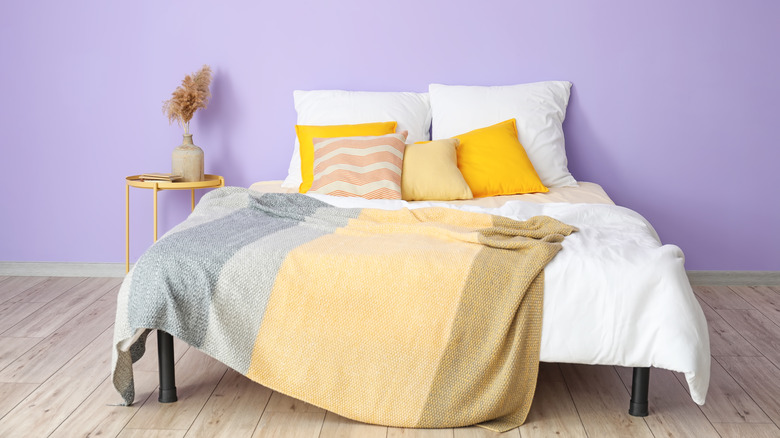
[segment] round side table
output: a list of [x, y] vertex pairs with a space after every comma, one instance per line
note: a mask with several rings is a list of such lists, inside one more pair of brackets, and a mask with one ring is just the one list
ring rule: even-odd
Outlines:
[[190, 182], [140, 181], [140, 175], [134, 175], [126, 177], [126, 231], [125, 235], [126, 239], [126, 273], [129, 272], [129, 234], [130, 210], [129, 197], [130, 187], [133, 187], [153, 190], [153, 219], [154, 239], [155, 243], [158, 237], [157, 218], [157, 195], [158, 191], [167, 190], [185, 190], [189, 189], [191, 192], [191, 208], [194, 209], [195, 205], [195, 189], [201, 189], [224, 187], [224, 178], [219, 175], [214, 175], [206, 174], [203, 181]]

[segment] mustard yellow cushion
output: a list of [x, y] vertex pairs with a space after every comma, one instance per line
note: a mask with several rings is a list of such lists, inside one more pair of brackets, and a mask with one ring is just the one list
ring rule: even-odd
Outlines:
[[396, 121], [386, 122], [371, 123], [348, 125], [331, 125], [323, 126], [301, 125], [296, 125], [296, 131], [300, 145], [301, 168], [302, 182], [299, 188], [299, 193], [305, 193], [311, 188], [313, 177], [313, 167], [314, 155], [313, 138], [320, 138], [348, 137], [359, 136], [379, 136], [394, 133], [397, 125]]
[[469, 186], [457, 166], [457, 149], [460, 141], [455, 138], [432, 141], [419, 142], [407, 145], [404, 154], [401, 184], [401, 191], [402, 199], [408, 201], [439, 200], [443, 201], [465, 199], [472, 199], [473, 195]]
[[461, 141], [457, 151], [458, 166], [474, 197], [480, 197], [541, 192], [548, 192], [548, 188], [543, 185], [518, 138], [515, 118], [487, 127], [478, 129], [454, 137]]

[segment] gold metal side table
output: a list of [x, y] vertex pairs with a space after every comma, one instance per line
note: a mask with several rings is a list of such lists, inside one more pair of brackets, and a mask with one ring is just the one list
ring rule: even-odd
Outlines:
[[158, 191], [167, 190], [184, 190], [189, 189], [191, 192], [191, 208], [194, 209], [195, 205], [195, 189], [217, 188], [224, 186], [224, 180], [223, 176], [206, 174], [203, 181], [189, 182], [171, 182], [149, 181], [140, 181], [140, 175], [134, 175], [126, 177], [126, 231], [125, 235], [126, 239], [126, 273], [129, 272], [129, 228], [130, 216], [129, 197], [130, 187], [133, 187], [153, 190], [153, 214], [154, 242], [158, 239], [157, 216], [157, 195]]

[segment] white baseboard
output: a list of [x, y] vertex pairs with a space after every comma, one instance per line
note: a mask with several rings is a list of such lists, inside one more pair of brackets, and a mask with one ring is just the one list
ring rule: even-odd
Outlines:
[[59, 262], [16, 262], [0, 261], [0, 276], [40, 276], [63, 277], [118, 277], [120, 278], [125, 276], [125, 263], [81, 263]]
[[[125, 263], [78, 263], [56, 262], [14, 262], [0, 261], [0, 276], [31, 276], [74, 277], [125, 277]], [[780, 271], [687, 271], [689, 281], [694, 285], [780, 285]]]
[[780, 271], [692, 271], [688, 270], [687, 275], [692, 285], [721, 285], [725, 286], [736, 285], [780, 285]]

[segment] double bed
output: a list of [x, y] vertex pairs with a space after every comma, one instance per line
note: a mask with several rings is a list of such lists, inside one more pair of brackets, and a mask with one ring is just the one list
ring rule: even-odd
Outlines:
[[[142, 356], [147, 333], [160, 329], [160, 402], [176, 401], [171, 335], [180, 338], [262, 384], [357, 420], [415, 427], [440, 427], [490, 422], [494, 417], [465, 415], [439, 422], [426, 417], [450, 410], [441, 398], [431, 401], [442, 371], [413, 371], [432, 382], [424, 408], [410, 413], [383, 412], [397, 405], [386, 394], [414, 397], [404, 389], [414, 385], [375, 370], [349, 367], [371, 355], [363, 350], [397, 341], [411, 351], [429, 338], [450, 337], [448, 347], [429, 356], [444, 364], [453, 344], [447, 320], [438, 320], [431, 327], [448, 326], [440, 332], [410, 329], [402, 335], [369, 323], [354, 322], [355, 327], [373, 327], [380, 332], [352, 337], [351, 329], [332, 324], [327, 313], [365, 320], [399, 317], [384, 308], [361, 307], [342, 313], [351, 304], [340, 295], [341, 309], [332, 309], [322, 285], [355, 267], [348, 264], [317, 277], [312, 254], [327, 262], [333, 245], [348, 245], [337, 240], [294, 261], [295, 251], [324, 237], [343, 235], [365, 236], [349, 228], [363, 217], [428, 216], [445, 219], [432, 234], [449, 238], [468, 234], [476, 239], [468, 244], [502, 245], [526, 231], [506, 230], [515, 226], [526, 226], [541, 218], [554, 222], [555, 238], [541, 238], [557, 246], [549, 259], [532, 276], [530, 290], [537, 284], [540, 302], [537, 332], [537, 343], [529, 369], [539, 365], [537, 361], [625, 366], [634, 368], [634, 386], [629, 412], [638, 416], [647, 415], [649, 368], [656, 367], [684, 373], [694, 402], [704, 404], [709, 382], [709, 344], [706, 322], [686, 276], [682, 251], [674, 245], [663, 245], [653, 227], [638, 213], [615, 204], [598, 184], [573, 181], [565, 164], [554, 157], [541, 164], [533, 146], [545, 133], [522, 139], [530, 117], [516, 127], [548, 192], [489, 196], [464, 200], [416, 201], [339, 196], [320, 193], [297, 194], [300, 179], [293, 184], [271, 181], [254, 183], [249, 189], [228, 188], [216, 190], [205, 197], [187, 220], [170, 231], [141, 258], [124, 282], [119, 295], [114, 344], [114, 384], [128, 405], [133, 402], [132, 363]], [[502, 405], [517, 377], [513, 375], [481, 386], [466, 384], [461, 399], [484, 402], [471, 392], [497, 390], [503, 394], [490, 400]], [[401, 272], [424, 278], [428, 269], [452, 269], [444, 259], [425, 261], [420, 265], [404, 260], [401, 246], [396, 255]], [[325, 364], [332, 372], [316, 370], [317, 356], [306, 366], [298, 364], [298, 350], [320, 354], [340, 352], [345, 363]], [[332, 104], [323, 119], [307, 120], [304, 96], [295, 95], [300, 123], [324, 124], [343, 123]], [[504, 357], [499, 365], [493, 357], [484, 362], [502, 370], [475, 370], [480, 380], [511, 373], [512, 364], [525, 359]], [[382, 389], [350, 399], [352, 393], [370, 385], [371, 375], [388, 379]], [[419, 318], [437, 318], [430, 309], [420, 314], [412, 303], [403, 315], [412, 327]], [[403, 122], [397, 111], [389, 116], [357, 114], [370, 120], [393, 118], [414, 137], [414, 123]], [[270, 246], [270, 234], [294, 240], [299, 247], [280, 250]], [[305, 277], [282, 294], [277, 284], [284, 275]], [[512, 420], [490, 424], [503, 431], [524, 421], [525, 414]], [[523, 89], [534, 106], [557, 98], [541, 100], [537, 89]], [[487, 220], [496, 226], [470, 228], [450, 220], [451, 216], [472, 224]], [[333, 280], [341, 288], [357, 297], [361, 287]], [[293, 344], [293, 353], [262, 352], [265, 343], [280, 351]], [[506, 117], [506, 112], [497, 112], [490, 121], [474, 120], [479, 127]], [[315, 326], [308, 332], [290, 333], [318, 320], [324, 334]], [[375, 225], [381, 233], [392, 236], [394, 224]], [[413, 98], [430, 106], [427, 96], [404, 94], [401, 99]], [[265, 219], [282, 217], [293, 225], [278, 226]], [[407, 300], [415, 300], [413, 290], [394, 291]], [[212, 252], [228, 253], [213, 267]], [[279, 261], [271, 267], [258, 263], [273, 256]], [[296, 146], [289, 175], [301, 176], [295, 166]], [[245, 231], [256, 223], [273, 231]], [[488, 293], [497, 277], [478, 286]], [[430, 109], [420, 125], [430, 130]], [[545, 85], [565, 89], [564, 111], [570, 85]], [[499, 242], [484, 243], [499, 229]], [[437, 109], [433, 107], [433, 132], [437, 132]], [[287, 204], [307, 205], [291, 213]], [[197, 251], [187, 246], [188, 241], [200, 241]], [[470, 328], [479, 328], [486, 321], [470, 321]], [[434, 283], [428, 293], [447, 288]], [[451, 304], [452, 312], [462, 313], [462, 306]], [[392, 102], [383, 101], [376, 105], [393, 108]], [[461, 374], [446, 382], [458, 385]], [[270, 312], [285, 306], [287, 314]], [[400, 339], [418, 332], [417, 339]], [[414, 230], [429, 226], [415, 222]], [[478, 90], [482, 97], [495, 91]], [[482, 114], [478, 104], [467, 105]], [[286, 295], [299, 297], [291, 304]], [[337, 225], [327, 222], [338, 215]], [[234, 243], [239, 234], [246, 242]], [[380, 293], [394, 294], [392, 287]], [[526, 381], [535, 379], [535, 369]]]

